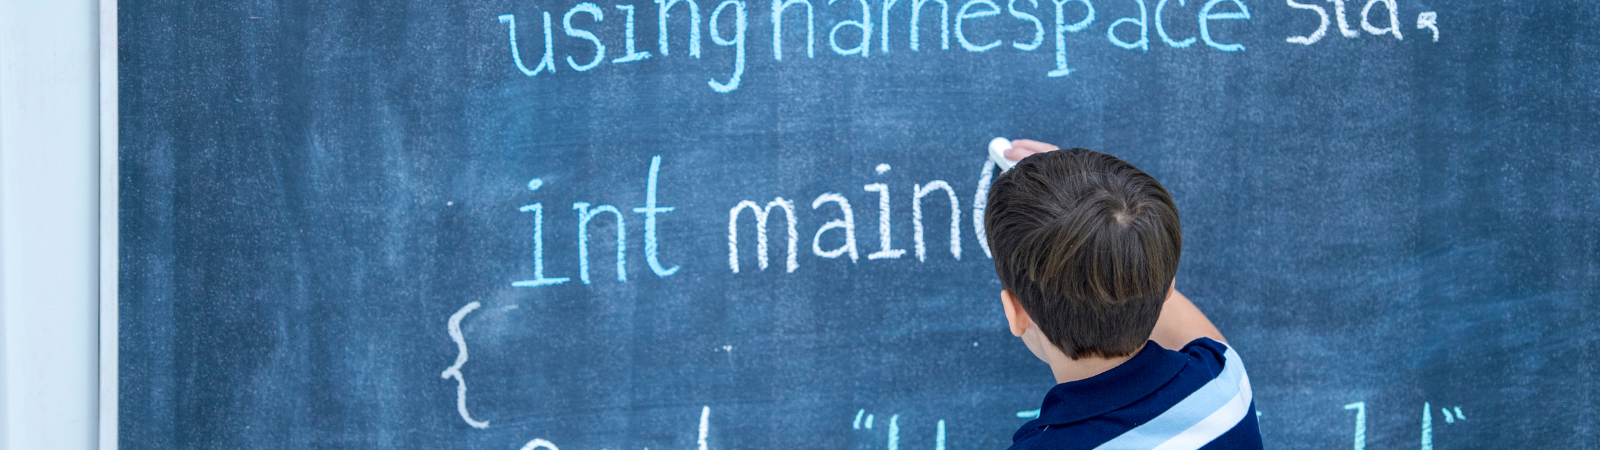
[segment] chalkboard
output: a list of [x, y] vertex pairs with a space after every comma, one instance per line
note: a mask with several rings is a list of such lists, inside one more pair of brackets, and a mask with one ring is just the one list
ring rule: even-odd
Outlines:
[[808, 448], [956, 450], [1005, 447], [1054, 380], [1004, 328], [993, 269], [978, 227], [991, 168], [983, 155], [991, 137], [1027, 138], [1106, 151], [1149, 171], [1174, 193], [1186, 236], [1178, 286], [1218, 325], [1248, 364], [1265, 442], [1272, 448], [1595, 448], [1600, 438], [1600, 126], [1600, 6], [1592, 2], [1423, 2], [1411, 0], [781, 0], [330, 2], [123, 2], [119, 7], [120, 140], [119, 443], [122, 448], [445, 448], [587, 450]]

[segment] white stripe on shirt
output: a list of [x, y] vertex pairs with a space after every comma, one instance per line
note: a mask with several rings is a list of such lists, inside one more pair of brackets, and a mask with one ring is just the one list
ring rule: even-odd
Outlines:
[[1215, 378], [1178, 403], [1149, 422], [1135, 428], [1097, 447], [1097, 450], [1133, 449], [1192, 450], [1200, 448], [1233, 428], [1247, 415], [1253, 398], [1247, 375], [1238, 355], [1231, 347], [1227, 347], [1223, 371]]

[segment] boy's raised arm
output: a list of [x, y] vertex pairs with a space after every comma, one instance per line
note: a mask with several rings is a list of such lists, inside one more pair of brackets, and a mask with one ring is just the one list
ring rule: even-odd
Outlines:
[[1220, 342], [1227, 343], [1221, 333], [1197, 307], [1174, 287], [1170, 290], [1150, 339], [1165, 348], [1175, 350], [1200, 337], [1207, 337]]

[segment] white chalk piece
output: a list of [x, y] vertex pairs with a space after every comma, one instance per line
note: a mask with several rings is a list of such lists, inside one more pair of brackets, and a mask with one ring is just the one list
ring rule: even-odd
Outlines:
[[1011, 142], [1005, 138], [1001, 137], [996, 137], [988, 144], [989, 159], [995, 163], [1002, 171], [1008, 170], [1017, 162], [1005, 158], [1005, 152], [1012, 148]]

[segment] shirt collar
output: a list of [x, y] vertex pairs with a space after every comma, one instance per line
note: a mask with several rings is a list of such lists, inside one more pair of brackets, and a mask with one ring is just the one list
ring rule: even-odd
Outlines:
[[1024, 430], [1076, 422], [1101, 415], [1124, 407], [1155, 392], [1172, 380], [1186, 364], [1183, 354], [1165, 349], [1150, 340], [1138, 354], [1114, 368], [1086, 379], [1058, 384], [1049, 391], [1042, 404], [1039, 417], [1025, 425]]

